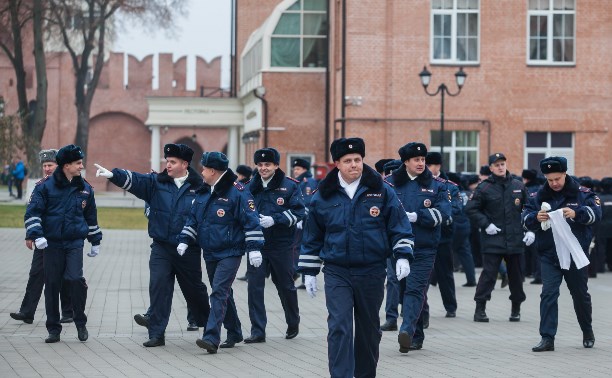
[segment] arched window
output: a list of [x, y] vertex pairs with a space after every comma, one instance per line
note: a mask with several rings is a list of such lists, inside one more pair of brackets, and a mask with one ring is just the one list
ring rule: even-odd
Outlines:
[[283, 12], [271, 36], [270, 55], [270, 67], [287, 67], [306, 68], [327, 67], [328, 49], [327, 33], [328, 27], [327, 0], [297, 0]]

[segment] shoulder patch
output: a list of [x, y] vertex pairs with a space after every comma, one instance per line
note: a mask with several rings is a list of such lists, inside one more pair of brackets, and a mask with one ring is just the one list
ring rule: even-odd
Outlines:
[[537, 196], [537, 192], [532, 192], [531, 194], [530, 192], [530, 197], [536, 197]]
[[601, 202], [600, 198], [596, 195], [595, 196], [594, 201], [597, 206], [601, 206]]
[[292, 181], [296, 183], [299, 183], [300, 181], [288, 176], [284, 176], [287, 178]]
[[433, 177], [433, 179], [439, 182], [445, 183], [448, 181], [444, 179], [438, 176], [439, 177]]
[[240, 191], [243, 191], [244, 189], [244, 185], [238, 182], [234, 182], [233, 184], [236, 189]]
[[591, 189], [586, 187], [580, 186], [579, 185], [579, 190], [582, 192], [588, 193], [591, 192]]
[[250, 179], [244, 183], [242, 184], [245, 185], [245, 186], [250, 183], [252, 179]]
[[456, 183], [450, 180], [447, 180], [447, 183], [449, 183], [453, 185], [458, 187], [459, 185]]
[[384, 183], [388, 184], [389, 186], [394, 187], [394, 184], [393, 184], [385, 179], [383, 179]]
[[38, 185], [46, 181], [50, 176], [48, 176], [50, 175], [46, 176], [35, 183], [35, 185]]

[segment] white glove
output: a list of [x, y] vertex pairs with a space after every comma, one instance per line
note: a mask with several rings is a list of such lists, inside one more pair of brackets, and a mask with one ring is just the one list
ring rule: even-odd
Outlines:
[[267, 216], [263, 215], [260, 214], [260, 225], [264, 228], [268, 228], [274, 225], [275, 222], [271, 216]]
[[397, 260], [396, 267], [396, 271], [397, 281], [401, 280], [409, 275], [410, 271], [410, 267], [409, 262], [407, 259], [402, 258]]
[[[547, 230], [551, 227], [550, 220], [545, 220], [547, 221], [541, 222], [541, 226], [542, 230], [546, 231]], [[547, 211], [547, 212], [551, 210], [551, 208], [550, 204], [546, 202], [542, 202], [541, 206], [541, 210]]]
[[526, 232], [524, 237], [522, 241], [527, 245], [525, 246], [530, 246], [535, 240], [535, 235], [533, 232], [529, 231], [527, 232]]
[[87, 255], [87, 256], [91, 257], [95, 257], [99, 254], [100, 250], [100, 245], [92, 245], [91, 250]]
[[492, 223], [485, 229], [485, 232], [489, 235], [495, 235], [501, 230]]
[[263, 259], [260, 251], [251, 251], [249, 254], [249, 260], [250, 264], [256, 268], [258, 268], [262, 263]]
[[299, 230], [303, 229], [303, 222], [301, 219], [296, 225], [297, 229], [301, 229]]
[[93, 165], [97, 168], [96, 177], [100, 177], [101, 176], [106, 178], [109, 179], [113, 177], [113, 173], [112, 172], [96, 163], [96, 164]]
[[35, 241], [36, 248], [41, 250], [46, 248], [48, 245], [47, 239], [43, 237], [39, 237], [41, 238], [37, 238]]
[[188, 247], [188, 245], [184, 243], [180, 243], [177, 247], [177, 251], [180, 256], [183, 256]]
[[317, 284], [316, 276], [309, 275], [305, 275], [304, 278], [304, 282], [306, 289], [307, 292], [310, 297], [313, 298], [316, 296], [316, 292], [318, 291]]
[[410, 222], [413, 223], [417, 221], [418, 216], [416, 212], [406, 212], [406, 213], [408, 217]]

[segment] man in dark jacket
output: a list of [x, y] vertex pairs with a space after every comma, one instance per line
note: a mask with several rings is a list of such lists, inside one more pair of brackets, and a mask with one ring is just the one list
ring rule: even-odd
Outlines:
[[[292, 169], [293, 178], [299, 181], [299, 186], [304, 200], [305, 210], [305, 215], [304, 219], [296, 224], [296, 228], [294, 242], [292, 246], [292, 251], [294, 262], [294, 267], [296, 271], [299, 258], [303, 233], [303, 224], [308, 212], [308, 208], [311, 199], [318, 185], [310, 170], [311, 166], [309, 161], [299, 158], [293, 160]], [[296, 288], [300, 289], [305, 289], [304, 280], [304, 276], [302, 275], [302, 280], [301, 285]], [[297, 279], [300, 275], [296, 273], [293, 279]]]
[[[525, 275], [534, 277], [530, 284], [542, 284], [541, 275], [539, 257], [533, 244], [529, 246], [525, 246]], [[535, 193], [541, 188], [537, 175], [537, 171], [534, 169], [524, 169], [521, 176], [529, 196], [533, 193]]]
[[[284, 312], [287, 328], [285, 339], [294, 339], [298, 334], [300, 321], [297, 294], [293, 278], [295, 270], [291, 248], [295, 238], [296, 225], [305, 217], [305, 209], [304, 202], [298, 181], [289, 177], [279, 168], [280, 158], [278, 151], [272, 148], [266, 148], [255, 151], [254, 161], [257, 166], [257, 172], [247, 186], [253, 196], [266, 242], [262, 249], [263, 265], [270, 268], [272, 280], [276, 287]], [[249, 315], [251, 322], [251, 336], [245, 339], [245, 343], [256, 343], [265, 342], [267, 319], [265, 307], [264, 296], [266, 270], [247, 266]]]
[[[205, 152], [202, 156], [201, 163], [203, 167], [202, 172], [205, 184], [198, 192], [188, 219], [180, 235], [177, 251], [181, 254], [196, 242], [202, 249], [211, 288], [211, 312], [202, 337], [196, 341], [197, 345], [211, 354], [217, 353], [218, 348], [231, 348], [243, 340], [241, 325], [238, 317], [231, 287], [241, 262], [242, 256], [246, 253], [251, 265], [258, 268], [262, 263], [261, 250], [264, 240], [253, 198], [244, 186], [236, 181], [237, 177], [228, 167], [229, 162], [225, 154], [218, 152]], [[227, 330], [227, 339], [219, 346], [222, 322]]]
[[612, 177], [604, 177], [600, 183], [602, 191], [601, 195], [600, 195], [602, 207], [602, 219], [596, 228], [596, 248], [598, 248], [600, 252], [599, 253], [605, 257], [608, 270], [612, 271]]
[[[153, 239], [149, 263], [150, 275], [149, 289], [151, 312], [148, 322], [149, 339], [142, 344], [146, 347], [155, 347], [165, 345], [165, 332], [170, 316], [175, 278], [179, 284], [198, 327], [204, 327], [210, 312], [207, 289], [202, 280], [200, 249], [195, 245], [189, 248], [182, 254], [177, 254], [178, 237], [189, 215], [197, 191], [202, 185], [202, 180], [199, 174], [190, 167], [194, 150], [183, 144], [165, 144], [164, 149], [164, 157], [166, 161], [166, 169], [161, 173], [142, 174], [123, 169], [116, 168], [110, 171], [96, 164], [98, 176], [105, 177], [117, 186], [126, 190], [149, 204], [148, 227], [149, 236]], [[137, 323], [143, 323], [142, 315], [138, 314], [134, 317]]]
[[483, 268], [478, 282], [474, 299], [477, 303], [473, 321], [480, 322], [489, 322], [485, 311], [487, 302], [491, 297], [491, 293], [494, 288], [498, 272], [502, 258], [506, 261], [508, 272], [510, 295], [512, 306], [510, 321], [520, 321], [520, 305], [526, 298], [523, 288], [523, 277], [521, 269], [521, 258], [524, 251], [523, 240], [530, 245], [533, 241], [533, 234], [524, 237], [521, 222], [521, 212], [527, 199], [527, 194], [524, 184], [517, 180], [513, 179], [506, 166], [506, 158], [501, 152], [489, 156], [489, 167], [492, 174], [479, 184], [467, 203], [465, 210], [473, 223], [480, 228], [482, 246]]
[[[24, 297], [19, 312], [9, 314], [14, 320], [20, 320], [31, 325], [43, 290], [44, 283], [43, 250], [34, 248], [29, 276]], [[59, 323], [71, 323], [73, 320], [73, 311], [70, 296], [70, 290], [69, 281], [64, 280], [60, 291], [61, 310], [62, 316]], [[45, 181], [48, 176], [52, 175], [58, 165], [56, 161], [57, 150], [53, 149], [39, 151], [39, 158], [43, 171], [44, 178], [35, 184], [37, 185]], [[32, 249], [31, 242], [28, 248]]]
[[85, 342], [88, 338], [88, 332], [86, 327], [87, 317], [85, 313], [87, 286], [83, 273], [83, 255], [84, 239], [88, 240], [92, 246], [88, 256], [94, 257], [99, 253], [102, 234], [97, 222], [97, 211], [93, 189], [80, 175], [83, 165], [84, 154], [79, 146], [69, 145], [61, 148], [56, 155], [57, 167], [52, 175], [41, 181], [36, 186], [29, 201], [24, 218], [26, 231], [26, 244], [31, 250], [34, 244], [38, 250], [43, 250], [43, 259], [45, 287], [46, 326], [49, 334], [45, 342], [52, 343], [60, 341], [61, 330], [59, 306], [59, 294], [64, 280], [69, 281], [75, 322], [79, 340]]
[[[541, 270], [543, 284], [540, 305], [540, 324], [539, 331], [542, 338], [539, 344], [532, 348], [533, 352], [553, 351], [558, 322], [558, 301], [560, 284], [564, 278], [571, 295], [577, 319], [583, 334], [583, 346], [591, 349], [594, 345], [595, 339], [592, 327], [592, 309], [591, 298], [588, 292], [588, 266], [576, 267], [577, 262], [572, 256], [570, 262], [563, 258], [564, 264], [559, 261], [564, 252], [560, 249], [568, 249], [567, 242], [561, 240], [563, 229], [559, 224], [549, 227], [550, 217], [548, 212], [561, 211], [564, 219], [572, 233], [568, 236], [576, 239], [585, 255], [588, 256], [588, 249], [592, 239], [592, 226], [601, 219], [601, 200], [589, 189], [581, 186], [567, 174], [567, 160], [562, 157], [547, 157], [540, 162], [540, 168], [547, 181], [539, 191], [532, 194], [522, 216], [525, 229], [536, 233], [536, 247], [541, 260]], [[549, 204], [550, 210], [543, 208], [544, 203]]]
[[309, 215], [307, 219], [299, 264], [299, 270], [305, 274], [306, 290], [312, 298], [317, 292], [316, 277], [324, 261], [326, 304], [328, 311], [328, 349], [329, 369], [331, 377], [374, 377], [376, 373], [381, 335], [378, 313], [383, 301], [387, 257], [393, 255], [397, 261], [396, 274], [400, 280], [409, 274], [412, 257], [413, 235], [404, 209], [390, 185], [386, 183], [376, 171], [363, 163], [365, 144], [361, 138], [339, 138], [332, 143], [330, 151], [336, 166], [319, 185], [318, 189], [311, 201]]

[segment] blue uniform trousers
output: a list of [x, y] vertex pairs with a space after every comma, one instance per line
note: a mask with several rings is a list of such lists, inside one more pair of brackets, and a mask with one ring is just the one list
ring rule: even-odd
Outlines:
[[458, 256], [460, 262], [466, 276], [467, 284], [476, 284], [474, 259], [471, 247], [469, 229], [468, 232], [463, 233], [455, 231], [453, 238], [452, 245], [453, 252]]
[[[358, 268], [352, 269], [326, 263], [323, 268], [325, 284], [326, 304], [328, 312], [328, 351], [329, 369], [331, 377], [375, 377], [379, 356], [379, 346], [382, 334], [380, 328], [379, 313], [384, 295], [385, 272], [382, 266], [368, 269], [364, 268]], [[355, 333], [353, 338], [353, 324]]]
[[169, 320], [174, 290], [175, 276], [178, 281], [189, 307], [193, 311], [195, 322], [199, 327], [204, 327], [208, 318], [210, 310], [208, 299], [207, 287], [202, 281], [201, 258], [200, 249], [196, 247], [189, 247], [183, 256], [178, 255], [176, 245], [154, 241], [151, 245], [151, 253], [149, 262], [150, 276], [149, 289], [151, 313], [149, 320], [149, 338], [163, 338]]
[[387, 278], [386, 285], [386, 300], [385, 305], [386, 321], [397, 321], [399, 315], [398, 310], [399, 303], [400, 299], [400, 287], [399, 282], [397, 279], [394, 259], [388, 257], [387, 262], [387, 267], [386, 274]]
[[263, 257], [262, 267], [256, 268], [249, 264], [247, 267], [248, 277], [248, 295], [249, 315], [251, 322], [251, 336], [257, 337], [266, 335], [266, 329], [267, 319], [264, 299], [264, 295], [266, 271], [263, 266], [269, 266], [272, 280], [276, 287], [284, 311], [286, 323], [290, 327], [297, 326], [300, 321], [297, 294], [293, 278], [294, 271], [293, 257], [290, 244], [283, 245], [272, 245], [264, 247], [261, 252]]
[[242, 335], [241, 324], [238, 317], [233, 295], [233, 291], [231, 287], [234, 281], [241, 262], [241, 256], [232, 256], [216, 261], [206, 261], [206, 267], [211, 287], [211, 293], [210, 297], [211, 307], [210, 315], [202, 338], [216, 346], [220, 345], [220, 339], [221, 325], [223, 324], [227, 331], [227, 339], [242, 340]]
[[[44, 288], [43, 250], [34, 248], [30, 271], [25, 293], [19, 312], [23, 313], [27, 319], [33, 319], [37, 307]], [[63, 280], [60, 292], [61, 312], [62, 317], [67, 317], [72, 318], [73, 314], [72, 303], [70, 297], [70, 290], [69, 281]]]
[[85, 279], [83, 276], [83, 248], [69, 249], [64, 249], [48, 247], [43, 250], [44, 283], [45, 303], [47, 319], [46, 326], [49, 334], [60, 334], [62, 329], [60, 322], [59, 296], [64, 280], [69, 281], [70, 291], [70, 296], [72, 300], [74, 324], [78, 327], [84, 326], [87, 322], [87, 318], [84, 312], [87, 294], [87, 287]]
[[583, 333], [592, 332], [592, 307], [590, 294], [588, 292], [588, 266], [578, 270], [572, 260], [569, 270], [562, 270], [556, 258], [544, 255], [541, 255], [541, 273], [543, 285], [542, 287], [540, 307], [540, 324], [539, 331], [542, 338], [554, 340], [556, 334], [558, 323], [558, 298], [560, 294], [559, 289], [563, 278], [564, 279], [572, 297], [574, 308], [578, 322]]
[[489, 301], [497, 279], [498, 272], [501, 266], [502, 260], [506, 261], [510, 294], [509, 299], [514, 303], [521, 303], [525, 301], [526, 297], [523, 288], [523, 277], [520, 263], [521, 265], [522, 254], [506, 254], [506, 255], [490, 253], [483, 253], [483, 268], [477, 286], [474, 298], [475, 302], [484, 302]]
[[[405, 285], [402, 310], [403, 314], [403, 320], [399, 331], [407, 332], [411, 336], [415, 335], [417, 325], [425, 300], [426, 293], [428, 288], [436, 256], [436, 249], [415, 249], [413, 262], [410, 265], [410, 274], [403, 280]], [[422, 320], [420, 323], [420, 331], [422, 334]]]
[[439, 244], [435, 259], [433, 275], [434, 274], [439, 288], [444, 308], [448, 312], [456, 312], [457, 308], [456, 294], [455, 290], [453, 258], [450, 241]]

